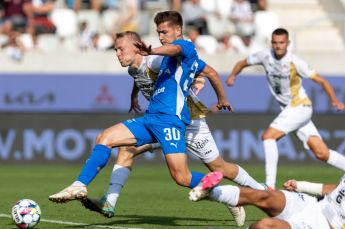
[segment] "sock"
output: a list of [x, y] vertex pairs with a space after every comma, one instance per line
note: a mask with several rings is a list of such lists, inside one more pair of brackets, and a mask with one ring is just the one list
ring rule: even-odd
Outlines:
[[269, 187], [274, 188], [275, 188], [276, 178], [277, 172], [278, 156], [278, 150], [276, 141], [272, 139], [267, 139], [269, 140], [264, 140], [263, 143], [265, 154], [265, 167], [266, 179], [266, 183]]
[[337, 152], [333, 150], [329, 149], [329, 160], [328, 158], [327, 163], [335, 167], [344, 171], [345, 171], [345, 157]]
[[110, 204], [111, 206], [115, 207], [117, 200], [121, 191], [123, 187], [127, 181], [131, 171], [126, 167], [124, 167], [120, 165], [115, 164], [112, 172], [108, 189], [107, 196], [107, 200]]
[[94, 147], [92, 152], [85, 164], [77, 180], [81, 182], [87, 186], [95, 177], [98, 173], [106, 164], [109, 158], [111, 153], [111, 149], [104, 145], [99, 144]]
[[85, 184], [79, 181], [74, 181], [71, 186], [87, 186]]
[[265, 190], [265, 187], [261, 184], [259, 183], [248, 174], [242, 167], [237, 165], [238, 167], [238, 173], [234, 180], [233, 181], [240, 185], [249, 187], [255, 189], [261, 190]]
[[223, 186], [217, 186], [213, 189], [212, 190], [209, 197], [210, 199], [233, 207], [237, 206], [239, 199], [240, 195], [240, 191], [239, 187], [234, 186], [230, 185], [227, 185]]
[[192, 171], [191, 174], [192, 172], [192, 177], [189, 187], [190, 188], [192, 189], [198, 185], [201, 180], [205, 175], [205, 174], [197, 172]]

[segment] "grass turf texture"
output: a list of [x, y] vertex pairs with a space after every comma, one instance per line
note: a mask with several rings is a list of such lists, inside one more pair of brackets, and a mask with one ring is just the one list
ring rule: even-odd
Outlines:
[[[42, 210], [42, 215], [41, 219], [54, 220], [91, 224], [87, 227], [75, 225], [69, 225], [40, 222], [36, 227], [41, 229], [68, 228], [96, 228], [92, 225], [105, 225], [114, 227], [133, 228], [201, 228], [205, 229], [224, 228], [236, 228], [235, 223], [224, 206], [215, 202], [205, 201], [194, 203], [188, 200], [188, 189], [177, 186], [172, 180], [165, 165], [139, 165], [135, 167], [126, 186], [123, 190], [116, 209], [116, 217], [109, 219], [85, 209], [76, 200], [65, 204], [56, 204], [49, 201], [47, 197], [72, 183], [79, 173], [81, 165], [70, 166], [16, 165], [0, 165], [0, 179], [1, 183], [0, 194], [0, 214], [10, 214], [11, 208], [16, 201], [23, 198], [33, 199], [39, 204]], [[278, 187], [287, 179], [294, 178], [318, 182], [337, 183], [343, 172], [328, 166], [314, 165], [280, 165], [278, 171]], [[89, 186], [89, 197], [99, 197], [106, 191], [112, 166], [108, 165]], [[264, 165], [242, 165], [256, 179], [261, 183], [264, 179]], [[245, 226], [265, 216], [265, 214], [256, 208], [246, 206], [247, 218]], [[0, 228], [16, 228], [13, 224], [11, 219], [0, 217]], [[189, 166], [194, 170], [206, 172], [204, 167], [193, 165]], [[227, 184], [232, 183], [225, 180], [221, 184]]]

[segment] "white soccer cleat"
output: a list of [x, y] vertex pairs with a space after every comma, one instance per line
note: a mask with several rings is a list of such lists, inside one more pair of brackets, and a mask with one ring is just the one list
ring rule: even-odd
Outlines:
[[74, 200], [78, 200], [81, 201], [86, 199], [87, 197], [87, 187], [85, 186], [70, 186], [57, 193], [50, 196], [49, 195], [49, 200], [53, 202], [59, 203], [63, 203]]
[[216, 186], [219, 184], [223, 177], [223, 174], [220, 172], [211, 172], [204, 176], [198, 185], [192, 189], [189, 193], [189, 199], [192, 201], [198, 201], [205, 198], [209, 196], [210, 191]]
[[244, 208], [242, 206], [236, 207], [227, 206], [237, 225], [238, 226], [243, 226], [245, 222], [246, 214]]

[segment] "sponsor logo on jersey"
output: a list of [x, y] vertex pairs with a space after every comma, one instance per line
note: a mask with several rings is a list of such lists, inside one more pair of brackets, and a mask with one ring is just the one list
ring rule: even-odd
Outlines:
[[153, 95], [153, 97], [161, 93], [164, 93], [165, 89], [165, 87], [160, 88], [156, 89]]
[[340, 189], [336, 198], [336, 202], [339, 204], [340, 204], [345, 195], [345, 190], [343, 189], [341, 189], [341, 191]]

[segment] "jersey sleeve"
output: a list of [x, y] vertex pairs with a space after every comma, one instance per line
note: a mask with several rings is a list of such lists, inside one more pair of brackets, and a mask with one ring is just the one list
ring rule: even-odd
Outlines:
[[182, 51], [182, 56], [188, 57], [196, 55], [196, 49], [193, 43], [189, 41], [180, 39], [181, 40], [177, 40], [172, 43], [174, 45], [179, 45], [181, 47]]
[[299, 75], [303, 78], [312, 78], [316, 75], [316, 71], [309, 66], [305, 61], [300, 58], [296, 56], [294, 56], [293, 59], [293, 64], [294, 64]]
[[259, 65], [263, 63], [263, 60], [266, 55], [267, 51], [265, 50], [263, 51], [262, 51], [252, 54], [247, 57], [247, 63], [250, 65]]
[[200, 74], [204, 69], [206, 66], [206, 64], [203, 60], [199, 59], [197, 60], [198, 64], [197, 71], [196, 70], [196, 75]]
[[154, 55], [150, 56], [148, 56], [147, 67], [155, 73], [159, 73], [161, 65], [162, 59], [163, 61], [164, 56]]

